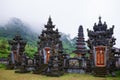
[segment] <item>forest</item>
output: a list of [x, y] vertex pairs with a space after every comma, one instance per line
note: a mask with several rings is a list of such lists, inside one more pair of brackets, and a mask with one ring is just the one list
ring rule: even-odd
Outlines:
[[[3, 58], [7, 58], [8, 54], [9, 56], [10, 51], [10, 47], [8, 43], [9, 40], [13, 40], [12, 39], [16, 34], [20, 34], [23, 38], [24, 39], [27, 41], [27, 44], [25, 48], [25, 55], [26, 53], [29, 57], [33, 58], [33, 56], [37, 50], [37, 45], [38, 37], [41, 33], [40, 31], [39, 33], [31, 29], [29, 25], [22, 21], [18, 18], [14, 18], [10, 19], [5, 25], [0, 25], [0, 57]], [[75, 48], [76, 37], [72, 39], [71, 40], [69, 34], [67, 34], [60, 32], [61, 36], [61, 40], [63, 45], [64, 51], [66, 53], [71, 54], [72, 52]], [[41, 27], [40, 30], [41, 32]], [[73, 53], [72, 55], [74, 55]]]

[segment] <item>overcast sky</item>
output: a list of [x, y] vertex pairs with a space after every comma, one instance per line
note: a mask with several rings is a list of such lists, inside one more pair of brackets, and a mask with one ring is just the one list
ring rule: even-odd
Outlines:
[[116, 45], [116, 46], [120, 48], [120, 0], [0, 0], [0, 23], [3, 23], [10, 19], [10, 18], [15, 17], [19, 18], [22, 20], [27, 22], [28, 24], [33, 25], [35, 30], [40, 30], [41, 25], [46, 24], [46, 23], [48, 19], [49, 15], [51, 15], [53, 22], [59, 30], [61, 32], [63, 32], [67, 34], [70, 34], [72, 38], [75, 36], [77, 36], [78, 30], [79, 25], [83, 25], [84, 29], [84, 32], [86, 40], [87, 40], [87, 28], [92, 29], [95, 22], [99, 23], [98, 22], [98, 17], [101, 16], [102, 18], [102, 22], [106, 21], [108, 28], [112, 27], [112, 25], [115, 25], [114, 34], [115, 38], [117, 38]]

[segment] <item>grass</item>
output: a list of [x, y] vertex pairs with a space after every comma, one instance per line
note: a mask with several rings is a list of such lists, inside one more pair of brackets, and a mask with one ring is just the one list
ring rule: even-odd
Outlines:
[[22, 74], [16, 73], [14, 73], [14, 70], [6, 70], [2, 68], [1, 70], [0, 68], [0, 80], [120, 80], [120, 77], [95, 77], [91, 75], [85, 74], [64, 74], [63, 76], [59, 77], [49, 77], [44, 75], [40, 75], [29, 73]]

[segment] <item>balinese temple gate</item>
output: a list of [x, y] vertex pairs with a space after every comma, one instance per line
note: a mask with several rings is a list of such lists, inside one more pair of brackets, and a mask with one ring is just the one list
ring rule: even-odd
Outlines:
[[89, 37], [88, 41], [88, 45], [90, 49], [91, 56], [92, 66], [94, 73], [96, 76], [104, 76], [112, 72], [111, 67], [112, 66], [110, 65], [115, 66], [111, 64], [115, 63], [114, 62], [114, 54], [112, 52], [112, 48], [114, 44], [115, 46], [115, 41], [116, 39], [112, 36], [113, 34], [114, 25], [111, 27], [113, 28], [107, 29], [107, 25], [106, 22], [102, 23], [101, 21], [101, 17], [99, 17], [99, 21], [97, 25], [96, 22], [93, 27], [93, 31], [89, 30], [88, 28], [87, 32], [88, 30], [88, 37]]

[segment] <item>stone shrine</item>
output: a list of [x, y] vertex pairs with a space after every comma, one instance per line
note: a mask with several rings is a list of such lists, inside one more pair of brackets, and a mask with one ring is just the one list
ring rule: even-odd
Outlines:
[[26, 42], [27, 41], [23, 40], [23, 38], [18, 34], [13, 38], [14, 39], [9, 41], [11, 52], [8, 58], [8, 62], [7, 69], [11, 69], [18, 68], [21, 66], [22, 62], [22, 55], [24, 54]]
[[[61, 43], [60, 38], [61, 36], [59, 34], [58, 29], [54, 30], [55, 26], [56, 25], [53, 25], [51, 18], [50, 16], [47, 23], [47, 25], [45, 25], [46, 30], [43, 30], [41, 35], [39, 37], [40, 41], [38, 43], [38, 54], [36, 54], [37, 56], [35, 57], [39, 57], [38, 59], [40, 60], [36, 61], [36, 64], [39, 65], [34, 72], [35, 73], [40, 73], [44, 74], [51, 75], [53, 74], [53, 76], [56, 75], [57, 76], [60, 74], [58, 73], [62, 74], [59, 72], [59, 67], [61, 67], [56, 65], [60, 65], [61, 63], [59, 57], [61, 57], [63, 52], [62, 41]], [[53, 70], [54, 70], [54, 72], [56, 69], [57, 73], [55, 71], [55, 74], [54, 74]], [[53, 67], [54, 62], [56, 66], [54, 66]]]
[[91, 58], [92, 66], [94, 73], [94, 75], [99, 76], [103, 76], [107, 75], [107, 74], [112, 72], [111, 69], [114, 70], [114, 68], [112, 68], [116, 65], [112, 65], [114, 62], [114, 53], [112, 53], [112, 48], [114, 44], [115, 46], [115, 40], [116, 40], [113, 36], [114, 25], [111, 27], [113, 28], [107, 29], [107, 25], [106, 22], [102, 23], [101, 18], [102, 17], [99, 17], [99, 21], [97, 25], [96, 22], [93, 27], [93, 31], [88, 29], [87, 28], [88, 33], [88, 37], [89, 37], [88, 41], [88, 45], [90, 49]]

